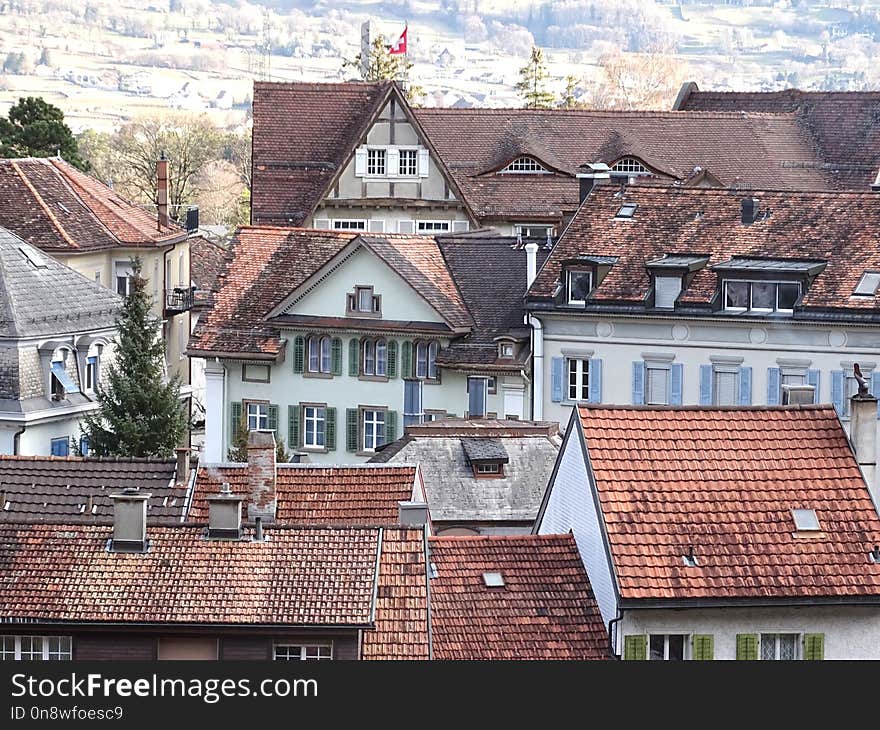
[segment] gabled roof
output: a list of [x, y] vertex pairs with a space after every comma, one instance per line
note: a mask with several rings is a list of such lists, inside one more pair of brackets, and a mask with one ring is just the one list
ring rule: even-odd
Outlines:
[[122, 299], [114, 292], [99, 285], [27, 243], [12, 232], [0, 227], [0, 336], [13, 338], [95, 331], [114, 328], [116, 315], [122, 304]]
[[[832, 406], [782, 407], [580, 407], [577, 416], [594, 479], [621, 601], [840, 598], [880, 597], [880, 565], [870, 562], [868, 554], [880, 540], [880, 521], [844, 430]], [[797, 537], [792, 515], [794, 509], [814, 509], [822, 531], [815, 535]], [[683, 559], [692, 550], [698, 565], [690, 568]]]
[[[418, 109], [414, 112], [479, 219], [553, 220], [578, 206], [578, 182], [574, 177], [580, 164], [596, 162], [611, 164], [626, 156], [635, 156], [664, 177], [687, 184], [697, 168], [706, 169], [727, 187], [744, 188], [764, 187], [796, 190], [825, 189], [830, 183], [818, 168], [820, 161], [794, 115], [733, 112], [656, 112], [500, 109]], [[551, 174], [507, 174], [494, 172], [519, 155], [530, 155], [557, 171]]]
[[222, 269], [227, 249], [223, 246], [199, 235], [189, 238], [190, 252], [190, 264], [192, 285], [196, 288], [196, 296], [199, 306], [209, 306], [212, 300], [212, 293], [216, 287], [219, 274]]
[[[432, 641], [435, 658], [443, 660], [579, 660], [608, 658], [608, 637], [572, 534], [541, 536], [434, 537], [429, 540], [431, 560], [436, 570], [431, 580]], [[504, 586], [486, 586], [485, 573], [500, 573]]]
[[[557, 424], [514, 421], [442, 419], [431, 423], [409, 426], [405, 436], [379, 450], [371, 459], [372, 463], [398, 464], [419, 463], [432, 520], [436, 522], [518, 522], [530, 525], [537, 513], [559, 451], [560, 441]], [[506, 458], [503, 477], [487, 479], [475, 477], [464, 446], [465, 442], [476, 442], [476, 448], [489, 444], [502, 447]]]
[[[827, 262], [795, 308], [795, 317], [836, 310], [842, 316], [875, 317], [880, 301], [877, 296], [852, 296], [864, 270], [880, 270], [880, 252], [876, 244], [876, 233], [880, 226], [880, 199], [873, 193], [746, 191], [627, 186], [621, 195], [619, 187], [608, 185], [595, 188], [570, 223], [537, 276], [528, 296], [534, 302], [552, 300], [566, 261], [604, 257], [613, 265], [589, 298], [587, 309], [618, 306], [644, 307], [652, 284], [646, 265], [668, 254], [708, 258], [706, 265], [698, 269], [677, 302], [676, 310], [710, 311], [718, 290], [718, 274], [712, 266], [735, 259], [770, 259], [789, 263], [796, 268], [812, 268], [818, 262]], [[751, 224], [742, 224], [742, 200], [747, 197], [758, 199], [758, 220]], [[633, 217], [622, 221], [614, 217], [624, 202], [638, 204]]]
[[[372, 465], [330, 466], [306, 464], [278, 464], [276, 483], [277, 509], [276, 523], [280, 524], [306, 526], [324, 525], [345, 526], [372, 525], [399, 525], [398, 502], [412, 500], [417, 477], [416, 467], [408, 465], [376, 466]], [[198, 471], [192, 504], [188, 514], [189, 520], [206, 521], [208, 517], [208, 507], [205, 498], [218, 493], [223, 482], [229, 483], [233, 493], [245, 497], [242, 508], [246, 515], [249, 494], [247, 464], [230, 465], [201, 466]]]
[[794, 113], [801, 127], [811, 141], [826, 169], [826, 176], [836, 189], [868, 190], [880, 171], [880, 127], [876, 112], [880, 104], [880, 91], [804, 91], [797, 89], [789, 89], [773, 92], [729, 92], [701, 91], [692, 82], [684, 87], [676, 103], [676, 109], [702, 111], [780, 113]]
[[153, 495], [148, 503], [148, 521], [153, 522], [180, 522], [184, 514], [188, 475], [178, 483], [175, 460], [138, 458], [127, 459], [31, 456], [0, 456], [0, 522], [102, 522], [113, 517], [113, 505], [109, 495], [129, 487], [139, 488]]
[[9, 229], [33, 245], [50, 252], [78, 253], [122, 247], [155, 247], [175, 242], [186, 237], [186, 232], [175, 225], [159, 228], [156, 215], [123, 199], [110, 188], [58, 158], [0, 159], [0, 225]]
[[[447, 268], [434, 238], [390, 235], [380, 236], [301, 229], [262, 227], [242, 227], [238, 231], [219, 277], [213, 309], [198, 323], [188, 350], [193, 353], [238, 354], [275, 358], [282, 349], [280, 326], [302, 326], [304, 322], [279, 311], [295, 292], [337, 257], [361, 244], [381, 259], [405, 280], [445, 321], [448, 333], [470, 329], [473, 321]], [[350, 324], [357, 325], [363, 321], [352, 319]], [[334, 325], [341, 328], [347, 324], [343, 321]], [[318, 322], [322, 326], [333, 326], [327, 322]]]

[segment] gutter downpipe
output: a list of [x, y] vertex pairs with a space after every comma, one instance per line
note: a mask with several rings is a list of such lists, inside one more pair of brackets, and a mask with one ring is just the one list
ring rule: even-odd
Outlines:
[[532, 330], [532, 357], [533, 361], [532, 396], [532, 420], [537, 421], [543, 420], [543, 401], [544, 377], [543, 364], [544, 360], [543, 347], [543, 326], [541, 320], [529, 313], [528, 317]]
[[617, 616], [609, 621], [608, 629], [609, 637], [610, 658], [620, 660], [623, 658], [616, 653], [616, 638], [615, 634], [617, 626], [622, 619], [624, 614], [624, 610], [619, 608], [618, 610]]

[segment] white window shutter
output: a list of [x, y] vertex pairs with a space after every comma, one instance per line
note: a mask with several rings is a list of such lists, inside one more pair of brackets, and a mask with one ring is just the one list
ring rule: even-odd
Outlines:
[[367, 167], [367, 148], [362, 147], [355, 150], [355, 176], [362, 177], [366, 175]]
[[418, 149], [418, 169], [419, 177], [428, 177], [430, 172], [429, 159], [429, 152], [425, 149]]
[[386, 175], [390, 177], [394, 177], [398, 176], [399, 170], [399, 152], [397, 149], [389, 148], [386, 152]]
[[415, 220], [399, 220], [397, 226], [398, 233], [405, 234], [410, 234], [415, 233]]
[[372, 232], [385, 233], [385, 219], [370, 219], [368, 222], [368, 231]]
[[452, 222], [452, 232], [467, 232], [469, 229], [469, 220], [461, 221], [457, 220]]
[[323, 218], [325, 219], [314, 219], [314, 228], [319, 229], [331, 229], [331, 223], [330, 219]]

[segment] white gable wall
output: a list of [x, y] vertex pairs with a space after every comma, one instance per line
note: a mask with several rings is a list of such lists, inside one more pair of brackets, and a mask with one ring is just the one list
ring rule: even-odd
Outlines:
[[590, 478], [581, 442], [581, 430], [575, 421], [568, 429], [560, 452], [557, 470], [548, 488], [549, 492], [546, 505], [536, 529], [537, 534], [558, 534], [573, 533], [605, 625], [617, 616], [617, 603], [615, 582], [605, 545], [593, 491], [590, 485]]

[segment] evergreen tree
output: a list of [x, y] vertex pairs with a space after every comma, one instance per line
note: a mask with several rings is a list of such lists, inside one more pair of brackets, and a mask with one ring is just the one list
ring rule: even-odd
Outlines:
[[8, 118], [0, 118], [0, 157], [48, 157], [60, 154], [68, 162], [82, 170], [89, 170], [89, 164], [80, 158], [77, 142], [70, 129], [64, 122], [64, 115], [60, 109], [38, 97], [21, 98], [9, 109]]
[[389, 47], [384, 36], [380, 34], [375, 37], [371, 44], [367, 59], [366, 66], [363, 65], [363, 54], [359, 53], [354, 60], [344, 60], [342, 65], [355, 68], [361, 76], [363, 81], [374, 82], [388, 80], [402, 82], [407, 100], [410, 104], [417, 105], [425, 93], [421, 87], [411, 82], [409, 76], [414, 64], [408, 60], [405, 54], [397, 55], [391, 55], [388, 51]]
[[521, 81], [514, 87], [523, 99], [525, 104], [525, 108], [532, 109], [541, 109], [552, 108], [554, 101], [554, 95], [547, 89], [546, 82], [549, 77], [544, 58], [543, 51], [537, 47], [532, 47], [529, 63], [520, 70]]
[[82, 434], [87, 438], [90, 452], [98, 456], [142, 457], [152, 456], [169, 457], [184, 438], [187, 428], [186, 415], [179, 396], [180, 384], [176, 376], [168, 381], [165, 376], [164, 345], [159, 335], [160, 321], [151, 313], [152, 300], [146, 289], [147, 282], [141, 275], [141, 261], [135, 258], [129, 293], [117, 318], [118, 336], [116, 342], [115, 358], [106, 369], [98, 389], [98, 410], [85, 415]]
[[565, 109], [574, 109], [583, 108], [583, 104], [577, 100], [576, 94], [577, 90], [577, 78], [573, 75], [568, 75], [565, 80], [566, 84], [558, 107]]

